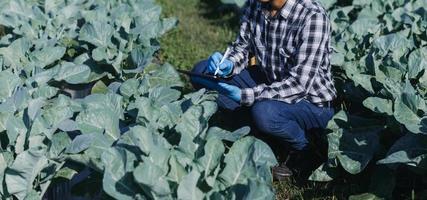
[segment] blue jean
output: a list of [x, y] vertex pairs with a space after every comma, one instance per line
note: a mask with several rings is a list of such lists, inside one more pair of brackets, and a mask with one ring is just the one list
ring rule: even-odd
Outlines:
[[[305, 100], [299, 102], [294, 104], [289, 104], [284, 102], [273, 100], [263, 100], [255, 102], [253, 106], [250, 108], [253, 121], [256, 127], [261, 133], [278, 138], [283, 142], [290, 145], [291, 149], [296, 150], [302, 150], [306, 148], [308, 144], [306, 133], [315, 129], [324, 129], [327, 125], [328, 121], [334, 116], [334, 109], [326, 107], [319, 107]], [[264, 76], [263, 72], [255, 67], [251, 67], [242, 71], [240, 74], [233, 76], [232, 80], [224, 81], [227, 83], [242, 88], [250, 88], [262, 83], [266, 83], [268, 84]], [[240, 104], [225, 96], [220, 94], [218, 100], [219, 107], [228, 110], [239, 110]], [[202, 61], [193, 68], [193, 72], [204, 73], [207, 68], [207, 61]], [[193, 82], [193, 85], [196, 89], [204, 87]]]

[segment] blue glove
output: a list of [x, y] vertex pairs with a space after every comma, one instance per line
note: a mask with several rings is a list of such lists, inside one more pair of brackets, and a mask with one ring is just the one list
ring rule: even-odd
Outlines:
[[219, 92], [227, 96], [233, 100], [240, 103], [241, 101], [241, 89], [239, 87], [232, 85], [227, 84], [222, 82], [220, 82], [218, 83], [220, 88]]
[[213, 74], [214, 74], [218, 67], [219, 67], [218, 75], [222, 77], [225, 77], [231, 74], [233, 69], [233, 62], [227, 59], [224, 60], [223, 63], [220, 64], [221, 59], [222, 61], [223, 56], [221, 53], [217, 52], [210, 56], [210, 57], [208, 61], [208, 73]]
[[233, 85], [231, 85], [221, 82], [216, 82], [212, 81], [202, 78], [198, 77], [194, 77], [193, 80], [194, 82], [202, 85], [210, 89], [218, 91], [219, 93], [224, 95], [230, 98], [235, 101], [240, 103], [241, 101], [241, 89]]

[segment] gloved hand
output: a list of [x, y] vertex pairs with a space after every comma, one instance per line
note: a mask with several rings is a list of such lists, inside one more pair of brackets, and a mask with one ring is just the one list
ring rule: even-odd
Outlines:
[[220, 88], [219, 92], [227, 96], [235, 101], [240, 103], [241, 101], [241, 89], [239, 87], [232, 85], [227, 84], [222, 82], [220, 82], [218, 83]]
[[223, 63], [220, 64], [221, 60], [222, 60], [223, 56], [221, 53], [217, 52], [210, 56], [210, 57], [208, 61], [208, 73], [213, 74], [214, 74], [218, 67], [219, 67], [219, 71], [217, 75], [218, 75], [221, 77], [225, 77], [231, 74], [233, 69], [233, 62], [227, 59], [224, 60]]
[[227, 84], [222, 82], [216, 82], [212, 81], [202, 78], [198, 77], [194, 77], [193, 80], [196, 83], [203, 85], [209, 89], [215, 90], [224, 95], [230, 98], [235, 101], [240, 103], [241, 99], [241, 89], [236, 86]]

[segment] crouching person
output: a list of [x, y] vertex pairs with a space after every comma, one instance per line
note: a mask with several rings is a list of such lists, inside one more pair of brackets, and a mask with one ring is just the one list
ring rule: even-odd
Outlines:
[[[331, 74], [330, 59], [331, 48], [330, 43], [331, 26], [324, 9], [316, 1], [310, 0], [248, 0], [245, 6], [239, 33], [237, 39], [224, 55], [215, 52], [208, 60], [200, 62], [194, 67], [193, 71], [199, 73], [213, 74], [227, 78], [226, 81], [214, 81], [202, 78], [192, 77], [192, 82], [195, 87], [203, 87], [218, 91], [220, 95], [218, 101], [219, 106], [225, 109], [234, 110], [242, 106], [250, 107], [253, 120], [258, 130], [262, 133], [279, 139], [283, 144], [283, 149], [290, 148], [295, 156], [302, 157], [309, 148], [307, 135], [311, 129], [324, 129], [334, 113], [331, 103], [336, 96], [336, 92]], [[291, 175], [291, 171], [287, 168], [285, 163], [273, 168], [273, 177], [279, 179]], [[248, 55], [250, 51], [257, 58], [257, 69], [248, 69]]]

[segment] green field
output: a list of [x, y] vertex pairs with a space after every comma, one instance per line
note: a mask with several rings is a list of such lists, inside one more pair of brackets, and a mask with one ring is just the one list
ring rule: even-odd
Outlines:
[[[335, 101], [335, 114], [324, 131], [327, 158], [322, 165], [311, 173], [310, 181], [298, 175], [302, 171], [284, 181], [271, 183], [271, 168], [283, 157], [278, 145], [266, 145], [275, 142], [259, 134], [251, 119], [250, 109], [243, 109], [244, 114], [217, 109], [217, 92], [206, 90], [194, 91], [186, 76], [181, 76], [175, 69], [190, 69], [198, 62], [207, 58], [215, 51], [223, 52], [235, 39], [239, 23], [240, 9], [231, 5], [222, 4], [225, 0], [93, 0], [89, 1], [45, 0], [1, 0], [0, 7], [0, 183], [0, 199], [54, 199], [68, 195], [72, 198], [133, 200], [138, 199], [282, 199], [352, 200], [405, 199], [427, 199], [427, 0], [387, 0], [371, 1], [349, 0], [317, 0], [326, 8], [332, 27], [331, 41], [333, 48], [331, 55], [332, 71], [339, 97]], [[297, 169], [318, 165], [303, 161]], [[312, 147], [324, 155], [316, 141]]]

